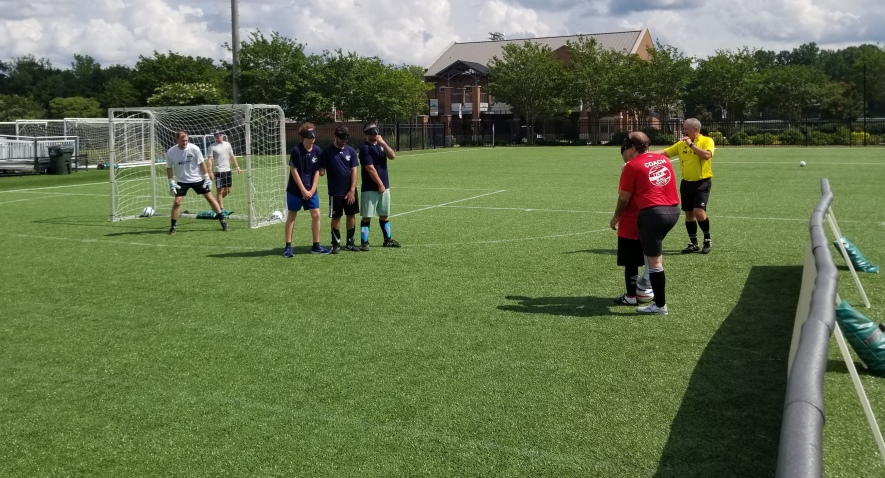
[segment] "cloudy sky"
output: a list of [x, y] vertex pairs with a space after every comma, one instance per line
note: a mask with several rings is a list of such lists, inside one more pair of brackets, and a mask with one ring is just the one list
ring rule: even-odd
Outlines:
[[[689, 55], [704, 57], [719, 49], [734, 49], [743, 46], [779, 51], [815, 41], [821, 48], [839, 48], [860, 43], [885, 43], [885, 0], [450, 0], [239, 0], [241, 39], [258, 29], [269, 35], [272, 30], [306, 45], [309, 53], [338, 48], [368, 56], [376, 55], [388, 62], [429, 66], [450, 42], [484, 41], [490, 32], [503, 32], [508, 39], [631, 30], [647, 26], [655, 39], [674, 46]], [[14, 1], [0, 0], [0, 60], [8, 61], [26, 53], [49, 59], [57, 68], [69, 68], [74, 54], [90, 55], [105, 67], [114, 64], [134, 65], [140, 54], [150, 56], [154, 50], [230, 60], [230, 56], [221, 44], [231, 41], [230, 0], [49, 0]]]

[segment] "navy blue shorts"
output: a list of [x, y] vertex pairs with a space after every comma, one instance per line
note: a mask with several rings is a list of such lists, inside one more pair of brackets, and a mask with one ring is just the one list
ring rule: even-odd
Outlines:
[[298, 211], [302, 209], [306, 210], [319, 209], [319, 203], [318, 194], [315, 193], [309, 200], [304, 200], [301, 196], [297, 196], [287, 192], [287, 209], [290, 211]]

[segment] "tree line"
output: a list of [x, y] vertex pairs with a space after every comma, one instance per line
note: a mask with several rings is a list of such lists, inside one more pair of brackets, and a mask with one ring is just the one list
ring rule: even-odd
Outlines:
[[699, 117], [702, 121], [721, 120], [778, 119], [792, 121], [810, 117], [838, 121], [850, 121], [862, 116], [885, 116], [885, 49], [877, 45], [865, 44], [837, 50], [822, 50], [814, 43], [804, 44], [790, 51], [775, 51], [745, 48], [719, 50], [705, 58], [691, 58], [675, 47], [658, 43], [648, 50], [648, 59], [601, 47], [592, 37], [578, 37], [567, 43], [567, 57], [560, 57], [548, 46], [530, 41], [505, 45], [501, 54], [489, 62], [489, 90], [496, 100], [508, 104], [529, 123], [570, 113], [573, 107], [582, 107], [592, 119], [625, 111], [638, 118]]
[[[17, 119], [58, 119], [68, 117], [105, 117], [109, 108], [152, 106], [181, 106], [232, 103], [232, 65], [225, 61], [217, 63], [211, 58], [153, 51], [151, 56], [140, 55], [134, 67], [119, 65], [103, 67], [89, 55], [75, 55], [70, 69], [55, 68], [48, 59], [26, 55], [7, 62], [0, 60], [0, 121], [13, 121]], [[241, 42], [239, 54], [239, 103], [279, 104], [289, 119], [321, 123], [334, 121], [333, 111], [342, 111], [347, 117], [380, 121], [407, 121], [426, 111], [428, 86], [423, 81], [423, 67], [387, 64], [376, 57], [365, 57], [353, 52], [325, 51], [320, 54], [305, 54], [305, 45], [274, 32], [267, 36], [258, 30]]]
[[[508, 44], [489, 63], [489, 89], [496, 101], [507, 103], [529, 123], [570, 113], [574, 107], [582, 107], [592, 119], [626, 110], [638, 118], [692, 116], [708, 121], [714, 119], [742, 120], [764, 118], [791, 120], [812, 117], [846, 121], [862, 116], [885, 116], [885, 49], [869, 43], [837, 50], [821, 50], [814, 42], [779, 52], [746, 48], [720, 50], [705, 58], [691, 58], [675, 47], [659, 43], [648, 51], [648, 60], [601, 47], [592, 37], [579, 37], [567, 44], [567, 57], [560, 57], [547, 46], [530, 41]], [[289, 119], [322, 123], [334, 120], [333, 111], [341, 111], [352, 119], [406, 122], [427, 111], [427, 92], [434, 87], [423, 81], [423, 67], [387, 64], [378, 58], [337, 50], [308, 55], [303, 44], [274, 32], [267, 36], [259, 30], [240, 43], [239, 102], [280, 104]], [[20, 119], [106, 116], [107, 108], [231, 103], [232, 64], [204, 57], [155, 52], [149, 56], [140, 55], [134, 67], [119, 65], [103, 67], [88, 55], [75, 55], [69, 69], [56, 68], [46, 59], [27, 55], [0, 63], [0, 122]]]

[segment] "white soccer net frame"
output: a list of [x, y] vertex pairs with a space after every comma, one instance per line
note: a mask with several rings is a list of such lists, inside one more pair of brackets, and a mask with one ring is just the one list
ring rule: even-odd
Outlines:
[[[117, 108], [109, 110], [111, 207], [111, 221], [139, 218], [145, 207], [151, 207], [161, 216], [170, 214], [172, 199], [168, 193], [165, 158], [166, 151], [176, 144], [175, 138], [178, 130], [188, 131], [190, 142], [200, 147], [205, 157], [214, 142], [213, 130], [223, 131], [243, 172], [240, 176], [231, 162], [233, 184], [230, 193], [224, 200], [224, 209], [231, 212], [230, 219], [247, 221], [253, 229], [279, 221], [272, 218], [273, 211], [285, 211], [284, 189], [289, 172], [285, 146], [285, 115], [278, 105], [239, 104], [145, 108]], [[201, 195], [190, 192], [184, 199], [181, 209], [183, 216], [194, 215], [212, 209]], [[213, 182], [212, 195], [218, 194]]]

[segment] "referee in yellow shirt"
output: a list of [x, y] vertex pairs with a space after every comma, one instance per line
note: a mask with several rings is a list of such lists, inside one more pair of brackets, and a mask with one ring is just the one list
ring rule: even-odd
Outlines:
[[[680, 186], [681, 207], [685, 214], [685, 225], [691, 242], [681, 253], [693, 253], [699, 251], [704, 254], [708, 254], [712, 248], [712, 242], [709, 229], [709, 221], [706, 211], [713, 178], [711, 163], [715, 150], [714, 141], [709, 137], [700, 134], [701, 122], [693, 117], [684, 122], [683, 130], [684, 136], [682, 140], [663, 150], [653, 151], [652, 153], [664, 155], [671, 158], [678, 156], [681, 166], [682, 179]], [[697, 232], [699, 226], [704, 236], [702, 248], [698, 243]]]

